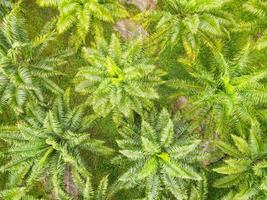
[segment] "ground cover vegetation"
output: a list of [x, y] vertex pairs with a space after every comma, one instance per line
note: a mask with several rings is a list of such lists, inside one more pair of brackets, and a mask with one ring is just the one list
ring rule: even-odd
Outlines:
[[190, 200], [267, 200], [267, 192], [267, 115], [267, 2], [262, 0], [0, 0], [0, 199], [7, 200]]

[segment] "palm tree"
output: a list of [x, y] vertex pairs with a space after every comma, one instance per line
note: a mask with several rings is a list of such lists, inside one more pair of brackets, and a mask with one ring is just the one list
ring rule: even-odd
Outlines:
[[267, 150], [266, 141], [262, 138], [263, 134], [262, 134], [258, 123], [254, 121], [251, 128], [248, 138], [244, 138], [234, 135], [232, 135], [233, 144], [222, 142], [217, 142], [217, 146], [228, 156], [222, 161], [225, 163], [213, 170], [218, 173], [225, 175], [214, 182], [214, 186], [220, 188], [230, 188], [231, 190], [229, 194], [225, 198], [225, 200], [235, 199], [236, 200], [262, 200], [267, 198]]
[[144, 109], [149, 109], [153, 105], [151, 100], [157, 99], [158, 95], [156, 87], [162, 83], [161, 78], [165, 73], [152, 63], [150, 61], [144, 54], [141, 41], [139, 40], [128, 43], [122, 45], [117, 37], [114, 34], [109, 45], [102, 39], [97, 41], [95, 48], [87, 49], [84, 50], [84, 57], [89, 64], [88, 66], [79, 69], [76, 82], [76, 91], [85, 94], [91, 94], [88, 98], [88, 102], [93, 108], [95, 112], [102, 116], [105, 116], [112, 112], [114, 121], [118, 124], [121, 120], [123, 116], [134, 119], [133, 118], [134, 111], [142, 116]]
[[111, 0], [107, 1], [103, 0], [99, 1], [100, 0], [37, 0], [37, 3], [42, 6], [51, 6], [56, 7], [59, 11], [59, 16], [57, 24], [57, 29], [59, 33], [67, 32], [71, 27], [75, 27], [75, 31], [71, 39], [71, 44], [77, 47], [85, 43], [86, 37], [90, 31], [93, 35], [97, 35], [102, 34], [103, 30], [103, 25], [107, 23], [111, 24], [115, 22], [116, 19], [123, 18], [127, 16], [127, 12], [120, 3], [116, 0]]
[[94, 152], [101, 155], [110, 155], [113, 150], [103, 145], [103, 141], [91, 138], [87, 131], [92, 117], [90, 116], [85, 116], [85, 112], [83, 108], [78, 106], [73, 108], [70, 107], [70, 90], [67, 90], [64, 97], [59, 97], [54, 101], [52, 110], [46, 111], [33, 105], [28, 108], [28, 115], [24, 117], [24, 121], [18, 124], [17, 131], [11, 130], [3, 130], [0, 135], [0, 139], [8, 144], [7, 148], [2, 152], [3, 156], [10, 158], [8, 162], [2, 164], [0, 168], [1, 172], [9, 171], [13, 177], [9, 179], [12, 183], [8, 183], [8, 190], [15, 188], [23, 188], [24, 194], [31, 190], [35, 183], [45, 176], [48, 180], [46, 182], [52, 183], [56, 196], [66, 196], [63, 187], [63, 178], [66, 168], [69, 167], [72, 173], [78, 174], [83, 177], [89, 177], [90, 174], [83, 160], [83, 154], [80, 152]]
[[25, 21], [19, 14], [20, 10], [20, 6], [16, 5], [14, 9], [7, 15], [6, 15], [1, 23], [0, 38], [0, 112], [8, 105], [18, 114], [23, 112], [24, 108], [26, 102], [33, 99], [42, 103], [44, 103], [44, 96], [43, 91], [46, 90], [50, 91], [55, 94], [62, 93], [62, 89], [53, 82], [50, 78], [61, 74], [61, 73], [55, 70], [55, 67], [64, 64], [63, 58], [68, 54], [58, 52], [54, 54], [43, 57], [43, 53], [50, 41], [54, 39], [55, 32], [51, 31], [52, 24], [47, 24], [37, 37], [32, 40], [29, 39], [25, 27]]
[[153, 32], [149, 41], [148, 40], [148, 45], [159, 43], [162, 49], [176, 47], [181, 44], [187, 56], [194, 60], [197, 55], [201, 44], [208, 45], [215, 45], [216, 40], [227, 37], [229, 33], [228, 28], [232, 26], [233, 20], [230, 14], [224, 9], [224, 5], [229, 1], [227, 0], [160, 0], [156, 10], [145, 13], [145, 25], [150, 27], [151, 23], [155, 28], [152, 29]]
[[[205, 196], [204, 188], [203, 191], [203, 195], [197, 195], [195, 194], [201, 191], [196, 192], [199, 182], [204, 178], [201, 173], [196, 171], [196, 168], [199, 168], [197, 163], [206, 157], [200, 147], [200, 140], [195, 139], [184, 136], [185, 131], [183, 126], [176, 127], [171, 118], [167, 110], [163, 109], [159, 114], [154, 113], [148, 116], [142, 121], [141, 126], [132, 126], [129, 124], [125, 124], [120, 130], [120, 134], [122, 138], [117, 140], [121, 155], [114, 159], [114, 162], [130, 168], [126, 171], [119, 179], [123, 188], [144, 187], [146, 192], [146, 199], [171, 199], [175, 196], [175, 199], [190, 199], [190, 197]], [[192, 167], [194, 163], [196, 167]], [[189, 194], [191, 189], [191, 196]], [[199, 199], [204, 199], [200, 197]]]
[[237, 130], [242, 131], [246, 125], [250, 123], [251, 119], [257, 118], [259, 119], [263, 117], [264, 109], [266, 107], [267, 97], [266, 76], [267, 78], [266, 64], [254, 58], [260, 56], [262, 52], [257, 52], [254, 45], [252, 43], [248, 42], [238, 53], [234, 58], [229, 59], [217, 50], [213, 52], [212, 57], [204, 57], [195, 62], [185, 59], [180, 59], [180, 62], [184, 64], [188, 77], [169, 83], [180, 90], [177, 92], [182, 96], [187, 96], [191, 105], [187, 107], [187, 112], [185, 113], [197, 123], [204, 125], [207, 133], [212, 133], [226, 134]]

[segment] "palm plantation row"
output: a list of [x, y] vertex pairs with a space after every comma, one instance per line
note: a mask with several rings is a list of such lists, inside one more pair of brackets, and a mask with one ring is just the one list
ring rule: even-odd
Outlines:
[[[225, 200], [267, 200], [267, 147], [265, 137], [267, 130], [267, 2], [263, 0], [170, 0], [147, 1], [154, 5], [141, 11], [136, 7], [138, 0], [125, 1], [108, 0], [23, 0], [18, 1], [0, 0], [0, 115], [1, 119], [0, 138], [0, 200], [62, 199], [101, 200], [107, 199], [186, 200], [220, 199]], [[126, 24], [130, 22], [142, 30], [128, 38], [124, 35], [125, 31], [114, 27], [119, 22]]]

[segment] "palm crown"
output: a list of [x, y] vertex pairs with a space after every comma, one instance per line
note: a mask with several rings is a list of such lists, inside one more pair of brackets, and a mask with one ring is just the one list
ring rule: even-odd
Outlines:
[[244, 138], [238, 136], [232, 135], [232, 138], [234, 143], [233, 145], [222, 142], [217, 142], [217, 146], [228, 156], [224, 161], [223, 165], [214, 169], [216, 172], [224, 175], [224, 177], [217, 179], [214, 183], [214, 187], [225, 188], [235, 188], [239, 191], [235, 192], [231, 191], [227, 196], [226, 199], [231, 199], [244, 200], [249, 199], [262, 200], [267, 198], [267, 177], [266, 179], [267, 171], [267, 148], [266, 143], [261, 134], [258, 123], [254, 122], [250, 131], [249, 136], [246, 141]]
[[64, 63], [63, 59], [65, 55], [59, 53], [46, 56], [47, 57], [42, 56], [43, 52], [48, 44], [54, 37], [54, 33], [50, 31], [52, 24], [48, 24], [41, 33], [41, 34], [32, 40], [29, 40], [25, 29], [24, 19], [19, 16], [19, 7], [15, 7], [13, 11], [4, 18], [1, 25], [3, 27], [0, 31], [0, 107], [1, 111], [5, 105], [10, 105], [10, 107], [18, 113], [23, 112], [23, 108], [26, 101], [30, 99], [37, 99], [41, 104], [44, 100], [43, 90], [45, 89], [57, 94], [63, 91], [49, 78], [59, 74], [61, 74], [53, 68]]
[[108, 1], [90, 0], [36, 0], [42, 6], [54, 6], [58, 8], [59, 12], [59, 16], [57, 24], [57, 29], [60, 34], [68, 30], [74, 26], [75, 30], [74, 34], [72, 38], [72, 44], [78, 47], [85, 42], [86, 36], [89, 31], [95, 34], [101, 34], [103, 30], [103, 23], [114, 23], [116, 19], [125, 17], [127, 16], [127, 12], [119, 2], [115, 0]]
[[62, 177], [67, 166], [70, 166], [73, 174], [79, 174], [72, 177], [87, 177], [91, 174], [88, 171], [82, 158], [81, 151], [89, 151], [106, 155], [110, 154], [113, 151], [109, 148], [104, 146], [102, 141], [91, 138], [87, 131], [89, 124], [90, 118], [84, 116], [84, 110], [80, 107], [70, 108], [69, 91], [68, 89], [64, 97], [58, 97], [55, 101], [51, 110], [47, 112], [34, 106], [28, 110], [32, 117], [25, 117], [25, 122], [18, 125], [18, 131], [4, 131], [0, 134], [0, 138], [8, 144], [10, 145], [3, 154], [6, 156], [10, 157], [10, 161], [0, 167], [0, 171], [7, 171], [17, 169], [23, 169], [17, 173], [12, 174], [17, 178], [10, 179], [16, 182], [10, 182], [10, 187], [18, 187], [23, 186], [25, 187], [24, 191], [26, 192], [30, 190], [36, 181], [40, 180], [40, 176], [41, 178], [49, 168], [49, 180], [52, 181], [57, 196], [62, 197], [67, 196], [62, 188]]
[[266, 67], [264, 63], [258, 63], [258, 61], [253, 59], [252, 51], [255, 50], [252, 44], [248, 43], [239, 53], [234, 59], [229, 60], [220, 53], [214, 51], [214, 57], [215, 59], [210, 62], [205, 58], [205, 65], [200, 65], [204, 61], [200, 59], [200, 62], [192, 63], [185, 60], [179, 60], [185, 64], [185, 68], [189, 76], [187, 80], [182, 80], [174, 81], [176, 87], [180, 89], [179, 94], [181, 94], [189, 97], [192, 105], [187, 108], [191, 111], [188, 113], [198, 113], [198, 120], [194, 120], [208, 125], [208, 131], [213, 130], [218, 133], [227, 133], [231, 130], [242, 130], [245, 124], [249, 124], [252, 119], [262, 116], [262, 109], [258, 110], [257, 108], [265, 105], [267, 101], [266, 90], [266, 81], [267, 73], [265, 69]]
[[165, 73], [149, 62], [151, 61], [145, 57], [142, 47], [142, 43], [138, 40], [128, 44], [121, 45], [119, 40], [114, 34], [109, 45], [103, 40], [99, 40], [96, 44], [96, 48], [92, 48], [84, 50], [84, 57], [90, 65], [79, 69], [77, 76], [77, 80], [76, 91], [90, 94], [88, 101], [93, 107], [96, 113], [105, 116], [112, 112], [114, 121], [118, 123], [123, 116], [133, 118], [133, 111], [134, 111], [141, 115], [143, 114], [143, 109], [151, 107], [152, 103], [151, 100], [159, 98], [156, 89], [157, 86], [162, 83], [161, 77]]
[[[120, 134], [123, 138], [116, 141], [120, 148], [121, 156], [113, 160], [123, 164], [127, 163], [131, 166], [127, 172], [120, 177], [119, 181], [123, 182], [123, 186], [127, 188], [135, 187], [137, 185], [146, 187], [146, 195], [148, 199], [161, 199], [173, 197], [177, 199], [188, 199], [188, 191], [183, 189], [187, 187], [193, 189], [195, 187], [190, 180], [200, 181], [203, 178], [201, 174], [194, 169], [191, 164], [196, 163], [205, 157], [200, 147], [200, 140], [187, 138], [186, 143], [180, 131], [175, 132], [175, 127], [171, 118], [167, 110], [163, 109], [159, 115], [155, 115], [155, 113], [143, 120], [140, 128], [127, 125], [120, 129]], [[184, 127], [180, 125], [176, 130], [182, 130], [189, 125], [184, 124]], [[163, 187], [163, 190], [159, 189]]]
[[222, 37], [227, 36], [228, 32], [227, 27], [231, 26], [233, 20], [229, 14], [222, 9], [224, 5], [228, 0], [211, 0], [206, 1], [200, 0], [163, 0], [158, 3], [158, 7], [155, 11], [149, 12], [145, 23], [150, 22], [148, 23], [156, 22], [155, 31], [151, 38], [152, 43], [161, 43], [163, 49], [169, 46], [176, 46], [181, 43], [188, 56], [194, 59], [198, 52], [201, 42], [205, 44], [215, 44], [215, 41]]

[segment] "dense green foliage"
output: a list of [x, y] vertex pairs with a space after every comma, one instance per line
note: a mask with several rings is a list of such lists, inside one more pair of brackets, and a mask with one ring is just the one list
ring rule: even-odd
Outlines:
[[49, 173], [58, 197], [64, 196], [62, 193], [60, 186], [62, 183], [61, 178], [64, 174], [64, 170], [67, 166], [71, 167], [72, 173], [84, 177], [88, 177], [90, 174], [84, 164], [82, 158], [81, 151], [91, 151], [103, 154], [110, 154], [112, 150], [103, 146], [103, 142], [99, 140], [91, 139], [89, 134], [86, 131], [92, 118], [88, 117], [84, 117], [83, 108], [77, 107], [73, 109], [70, 108], [70, 93], [68, 89], [64, 97], [65, 98], [58, 97], [53, 104], [53, 108], [47, 112], [35, 106], [28, 109], [31, 116], [24, 117], [24, 122], [18, 124], [18, 131], [8, 130], [2, 130], [1, 137], [8, 145], [7, 150], [3, 151], [3, 155], [7, 157], [11, 156], [11, 160], [0, 168], [1, 171], [12, 171], [18, 169], [19, 174], [13, 174], [10, 176], [18, 176], [10, 178], [16, 183], [8, 183], [11, 185], [15, 184], [18, 187], [22, 185], [25, 187], [25, 191], [29, 191], [34, 183], [45, 171], [49, 166]]
[[161, 76], [165, 74], [154, 65], [150, 63], [148, 58], [144, 54], [140, 41], [135, 41], [124, 46], [121, 46], [117, 37], [114, 34], [109, 45], [104, 41], [98, 41], [96, 45], [96, 49], [84, 49], [84, 57], [91, 66], [79, 68], [79, 72], [77, 74], [77, 82], [79, 83], [76, 87], [76, 91], [89, 94], [88, 103], [92, 105], [95, 112], [100, 115], [105, 116], [111, 112], [113, 113], [113, 118], [115, 123], [119, 124], [123, 116], [133, 119], [133, 111], [142, 116], [144, 108], [151, 109], [153, 105], [151, 100], [159, 98], [158, 94], [155, 87], [161, 83]]
[[226, 199], [248, 199], [252, 198], [259, 199], [266, 199], [267, 195], [267, 190], [266, 167], [267, 163], [266, 159], [267, 149], [265, 140], [262, 138], [263, 134], [259, 130], [259, 125], [254, 123], [251, 128], [247, 141], [242, 138], [238, 136], [232, 135], [232, 138], [234, 142], [234, 148], [233, 146], [223, 142], [218, 142], [218, 147], [230, 158], [224, 159], [225, 164], [220, 167], [213, 169], [215, 171], [221, 174], [225, 174], [226, 176], [215, 181], [214, 184], [217, 187], [237, 187], [239, 192], [230, 192]]
[[249, 124], [251, 120], [261, 117], [262, 107], [267, 104], [266, 81], [265, 81], [267, 74], [266, 67], [267, 67], [266, 63], [262, 63], [254, 58], [251, 52], [256, 49], [249, 42], [239, 51], [237, 56], [233, 56], [231, 60], [227, 59], [225, 56], [218, 52], [214, 52], [212, 60], [208, 62], [201, 59], [198, 61], [193, 63], [189, 60], [179, 60], [184, 64], [186, 72], [188, 73], [187, 79], [181, 79], [171, 82], [172, 85], [180, 89], [180, 92], [185, 96], [189, 96], [193, 106], [189, 108], [189, 112], [194, 112], [198, 113], [198, 119], [200, 123], [208, 120], [209, 130], [214, 130], [220, 134], [228, 134], [237, 129], [242, 129], [243, 124]]
[[161, 49], [176, 46], [180, 43], [182, 44], [184, 49], [188, 55], [193, 59], [195, 58], [199, 50], [201, 43], [211, 45], [221, 38], [227, 36], [228, 32], [227, 28], [234, 24], [233, 20], [230, 14], [226, 11], [224, 11], [223, 6], [228, 0], [195, 1], [189, 1], [181, 0], [183, 1], [171, 0], [159, 0], [159, 8], [149, 14], [145, 23], [156, 21], [155, 28], [156, 32], [152, 34], [152, 41], [162, 43]]
[[0, 16], [1, 18], [7, 14], [10, 10], [12, 7], [12, 3], [8, 1], [4, 0], [0, 1]]
[[0, 0], [0, 200], [11, 200], [176, 200], [267, 200], [267, 147], [266, 143], [267, 117], [267, 2], [262, 0], [95, 0]]
[[[116, 157], [114, 162], [118, 162], [129, 167], [129, 169], [119, 179], [119, 181], [123, 182], [123, 187], [131, 188], [137, 186], [146, 188], [146, 195], [148, 199], [161, 199], [165, 198], [170, 199], [171, 197], [168, 192], [172, 194], [177, 199], [189, 199], [186, 189], [193, 190], [194, 186], [190, 180], [200, 181], [204, 178], [193, 167], [193, 165], [198, 166], [198, 162], [203, 160], [204, 156], [202, 150], [199, 146], [201, 140], [191, 139], [185, 136], [187, 132], [183, 132], [178, 129], [184, 126], [182, 123], [177, 129], [174, 128], [174, 124], [167, 110], [163, 109], [160, 113], [152, 113], [142, 121], [140, 128], [136, 127], [123, 126], [119, 132], [123, 139], [116, 140], [121, 151], [119, 151], [123, 156]], [[175, 120], [180, 120], [179, 118]]]
[[20, 8], [16, 6], [11, 13], [4, 18], [1, 25], [2, 27], [0, 34], [1, 39], [0, 44], [1, 66], [0, 79], [1, 111], [3, 111], [3, 107], [7, 104], [17, 113], [23, 112], [23, 107], [27, 100], [32, 99], [36, 99], [39, 103], [44, 103], [44, 96], [43, 92], [44, 88], [57, 94], [62, 93], [62, 89], [57, 86], [50, 78], [50, 77], [61, 74], [54, 69], [58, 64], [63, 64], [63, 55], [57, 54], [43, 56], [43, 52], [48, 42], [54, 39], [55, 34], [51, 29], [49, 24], [46, 25], [45, 30], [41, 31], [41, 34], [30, 40], [27, 35], [27, 31], [25, 29], [25, 20], [19, 17], [18, 14]]
[[73, 26], [75, 26], [76, 30], [71, 39], [71, 44], [77, 47], [84, 43], [88, 32], [91, 32], [91, 34], [98, 35], [103, 33], [103, 22], [114, 23], [116, 19], [126, 17], [127, 13], [125, 9], [123, 9], [122, 5], [115, 0], [105, 1], [100, 1], [92, 0], [94, 1], [74, 0], [37, 0], [38, 4], [42, 6], [53, 6], [58, 8], [60, 14], [57, 23], [57, 30], [59, 34], [65, 32]]

